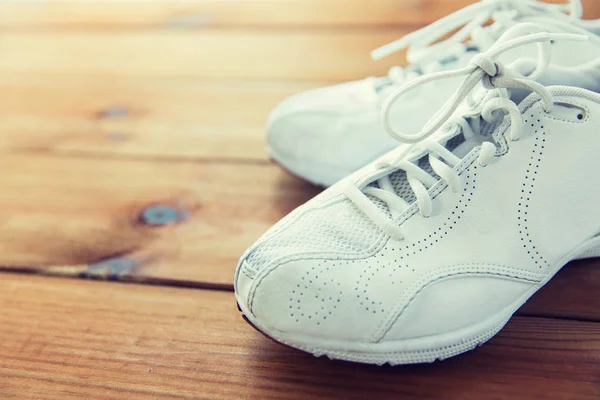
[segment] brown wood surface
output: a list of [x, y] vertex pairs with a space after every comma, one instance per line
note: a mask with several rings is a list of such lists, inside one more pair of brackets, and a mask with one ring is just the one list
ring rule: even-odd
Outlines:
[[[329, 80], [348, 80], [375, 74], [382, 74], [390, 67], [404, 61], [402, 56], [389, 57], [374, 64], [369, 57], [370, 51], [411, 31], [415, 26], [401, 25], [384, 29], [363, 28], [315, 30], [302, 27], [293, 30], [267, 31], [244, 26], [225, 29], [173, 30], [168, 26], [138, 27], [132, 30], [96, 29], [87, 26], [66, 31], [58, 28], [48, 30], [7, 28], [0, 39], [0, 72], [24, 72], [62, 74], [89, 74], [105, 76], [149, 76], [262, 79]], [[61, 7], [72, 7], [93, 15], [103, 15], [105, 9], [120, 15], [119, 7], [146, 7], [135, 2], [109, 7], [93, 2], [87, 5], [57, 1], [53, 3], [21, 5], [10, 1], [6, 7], [27, 9], [32, 7], [38, 10], [4, 12], [9, 22], [11, 14], [21, 18], [26, 26], [35, 27], [42, 14], [52, 21], [52, 13], [69, 16], [69, 12], [60, 12]], [[304, 1], [288, 2], [281, 0], [274, 2], [245, 2], [264, 8], [306, 7], [306, 13], [317, 16], [316, 3]], [[450, 5], [433, 1], [428, 9], [441, 11], [443, 15], [471, 1], [453, 0]], [[265, 13], [244, 13], [234, 8], [235, 2], [215, 1], [212, 6], [228, 9], [259, 21]], [[358, 10], [357, 0], [349, 7], [344, 7], [342, 0], [338, 0], [328, 7], [346, 10]], [[597, 3], [591, 1], [589, 17], [600, 17]], [[400, 2], [395, 5], [389, 0], [385, 0], [388, 7], [407, 7], [410, 2]], [[370, 9], [390, 15], [403, 13], [372, 7]], [[176, 3], [168, 7], [192, 7], [193, 3]], [[157, 8], [151, 2], [149, 9], [156, 10], [166, 6], [163, 1]], [[335, 14], [324, 8], [322, 15]], [[411, 9], [420, 2], [413, 0]], [[80, 20], [76, 9], [74, 19]], [[425, 22], [417, 21], [417, 26]]]
[[[168, 160], [87, 158], [64, 154], [54, 155], [33, 151], [25, 154], [7, 154], [0, 158], [0, 188], [0, 220], [4, 224], [0, 234], [0, 269], [76, 276], [89, 273], [91, 277], [106, 278], [107, 271], [97, 268], [99, 264], [109, 262], [126, 262], [126, 268], [117, 268], [108, 274], [111, 279], [131, 280], [199, 287], [231, 287], [233, 274], [239, 255], [275, 222], [317, 193], [319, 189], [290, 176], [272, 164], [252, 163], [232, 165], [228, 162], [187, 162]], [[570, 264], [523, 309], [528, 315], [582, 318], [600, 321], [600, 262], [594, 260]], [[142, 223], [139, 218], [145, 208], [164, 203], [179, 210], [183, 216], [180, 222], [157, 227]]]
[[296, 93], [322, 86], [325, 82], [263, 81], [259, 82], [245, 81], [144, 77], [134, 76], [130, 77], [116, 76], [91, 78], [87, 75], [57, 75], [22, 73], [5, 73], [0, 77], [0, 126], [0, 146], [11, 150], [32, 149], [95, 155], [185, 159], [194, 160], [218, 159], [264, 161], [268, 159], [265, 150], [265, 125], [269, 111], [283, 99]]
[[[316, 359], [270, 342], [247, 326], [237, 312], [231, 291], [234, 266], [241, 252], [286, 213], [321, 191], [271, 165], [264, 150], [264, 126], [269, 111], [281, 100], [297, 92], [364, 76], [384, 74], [391, 65], [404, 62], [401, 53], [374, 64], [369, 57], [370, 50], [468, 4], [470, 0], [153, 0], [102, 1], [49, 0], [43, 1], [0, 1], [0, 243], [0, 399], [199, 399], [361, 398], [426, 399], [600, 399], [600, 260], [585, 260], [569, 264], [522, 308], [501, 334], [476, 352], [441, 363], [418, 367], [378, 368]], [[146, 211], [162, 204], [175, 211], [180, 220], [156, 227], [139, 217]], [[587, 18], [600, 18], [600, 1], [584, 0]], [[135, 282], [128, 284], [59, 278], [50, 275]]]
[[600, 395], [600, 324], [584, 322], [539, 318], [517, 317], [495, 338], [481, 348], [455, 359], [429, 365], [402, 367], [376, 367], [318, 359], [274, 343], [250, 328], [241, 318], [231, 293], [226, 292], [91, 282], [0, 274], [0, 397], [24, 399], [283, 399], [508, 399], [597, 399]]
[[[116, 159], [48, 155], [40, 151], [22, 154], [6, 154], [0, 157], [0, 220], [3, 228], [0, 232], [0, 263], [7, 268], [41, 268], [66, 274], [64, 266], [73, 266], [71, 274], [79, 274], [93, 265], [116, 257], [135, 261], [135, 269], [119, 273], [120, 277], [159, 278], [191, 284], [231, 285], [234, 269], [240, 254], [272, 225], [292, 210], [316, 194], [319, 189], [290, 176], [272, 164], [163, 161], [150, 160]], [[157, 227], [142, 223], [139, 218], [145, 208], [159, 204], [167, 205], [181, 211], [181, 222]]]
[[139, 1], [119, 1], [109, 0], [111, 6], [107, 8], [104, 2], [83, 2], [71, 0], [47, 0], [43, 2], [0, 2], [0, 26], [13, 28], [17, 27], [26, 29], [35, 28], [117, 28], [133, 27], [183, 29], [226, 28], [239, 26], [266, 27], [285, 29], [300, 27], [350, 27], [373, 26], [377, 28], [388, 25], [417, 26], [431, 22], [470, 3], [464, 0], [434, 0], [422, 1], [370, 0], [368, 8], [362, 0], [269, 0], [239, 1], [219, 0], [215, 1], [199, 0], [152, 0], [152, 7], [142, 7]]
[[0, 38], [0, 73], [13, 72], [23, 72], [53, 74], [89, 74], [93, 76], [143, 76], [230, 79], [246, 79], [341, 80], [357, 79], [374, 74], [384, 74], [388, 68], [402, 61], [400, 56], [386, 58], [374, 64], [370, 56], [371, 50], [396, 39], [410, 31], [405, 29], [397, 28], [382, 31], [360, 30], [342, 31], [334, 30], [319, 32], [304, 30], [277, 33], [240, 28], [227, 30], [191, 31], [138, 30], [127, 32], [109, 30], [97, 31], [31, 31], [7, 30]]
[[[151, 0], [151, 7], [143, 6], [150, 2], [130, 0], [108, 0], [109, 6], [100, 1], [47, 0], [43, 1], [8, 1], [0, 3], [0, 27], [7, 28], [35, 29], [46, 28], [56, 29], [91, 28], [145, 28], [194, 29], [246, 27], [289, 29], [300, 28], [361, 27], [386, 28], [390, 26], [403, 26], [418, 27], [432, 22], [475, 1], [473, 0], [369, 0], [367, 8], [363, 0], [237, 0]], [[599, 7], [596, 0], [583, 0], [587, 18], [597, 18]], [[555, 0], [548, 2], [561, 3], [565, 0]]]

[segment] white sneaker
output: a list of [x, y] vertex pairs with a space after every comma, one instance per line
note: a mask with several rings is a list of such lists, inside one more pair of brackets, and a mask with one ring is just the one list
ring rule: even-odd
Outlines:
[[[389, 103], [421, 83], [459, 75], [469, 75], [456, 94], [441, 110], [419, 139], [394, 132], [407, 140], [423, 140], [416, 145], [397, 149], [333, 186], [279, 222], [241, 257], [235, 276], [236, 297], [243, 313], [260, 331], [282, 343], [318, 356], [376, 364], [397, 364], [429, 362], [463, 353], [492, 338], [505, 324], [514, 312], [564, 265], [573, 259], [600, 256], [600, 77], [600, 58], [594, 63], [569, 68], [526, 62], [505, 66], [497, 60], [498, 54], [523, 43], [543, 42], [542, 57], [548, 54], [550, 40], [575, 42], [573, 35], [538, 33], [507, 41], [515, 31], [509, 31], [490, 50], [459, 71], [444, 72], [424, 77], [391, 96]], [[455, 111], [458, 103], [481, 81], [489, 90], [474, 108]], [[537, 82], [515, 71], [541, 76]], [[513, 100], [521, 96], [518, 107]]]
[[[387, 135], [380, 123], [381, 104], [390, 92], [406, 81], [417, 78], [423, 74], [466, 66], [473, 56], [489, 48], [502, 33], [519, 22], [527, 21], [541, 24], [549, 30], [564, 31], [571, 25], [570, 30], [584, 29], [600, 33], [600, 21], [581, 21], [581, 0], [572, 0], [569, 7], [553, 5], [530, 0], [483, 0], [374, 52], [374, 57], [379, 58], [409, 45], [408, 59], [412, 63], [408, 68], [393, 67], [386, 78], [373, 78], [306, 92], [287, 99], [270, 114], [267, 127], [268, 137], [267, 151], [275, 161], [293, 173], [315, 184], [328, 186], [396, 147], [398, 143]], [[415, 132], [431, 117], [430, 110], [437, 110], [461, 82], [452, 78], [441, 83], [433, 90], [426, 88], [397, 104], [391, 117], [395, 124], [408, 131]], [[576, 65], [588, 59], [589, 50], [572, 51], [572, 43], [555, 45], [553, 59], [566, 65]], [[533, 53], [530, 47], [506, 55], [502, 61], [511, 61], [522, 55]], [[434, 45], [430, 44], [463, 25], [466, 26], [450, 38]], [[482, 27], [491, 17], [496, 22], [490, 26]], [[568, 8], [570, 15], [564, 13]]]

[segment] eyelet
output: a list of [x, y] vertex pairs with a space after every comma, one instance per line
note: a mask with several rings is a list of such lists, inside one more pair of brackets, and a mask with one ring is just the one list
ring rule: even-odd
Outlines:
[[563, 102], [555, 102], [555, 114], [562, 119], [571, 121], [576, 122], [580, 122], [586, 119], [588, 114], [588, 110], [581, 106], [576, 105], [571, 103]]

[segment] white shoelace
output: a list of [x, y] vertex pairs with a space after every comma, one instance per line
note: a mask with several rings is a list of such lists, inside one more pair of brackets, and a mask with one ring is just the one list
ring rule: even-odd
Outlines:
[[[518, 23], [516, 19], [521, 16], [535, 15], [553, 20], [569, 22], [582, 17], [583, 12], [581, 0], [570, 0], [564, 4], [552, 4], [544, 3], [534, 0], [482, 0], [435, 22], [400, 39], [372, 51], [372, 58], [378, 60], [408, 47], [407, 59], [410, 65], [407, 69], [399, 66], [392, 67], [388, 74], [389, 80], [395, 84], [401, 84], [408, 80], [417, 78], [424, 73], [438, 72], [443, 69], [443, 59], [450, 59], [459, 60], [472, 48], [483, 51], [490, 47], [503, 32]], [[461, 27], [463, 27], [449, 38], [433, 44], [436, 40]], [[488, 20], [494, 20], [493, 24], [489, 26], [483, 26]], [[370, 78], [376, 88], [376, 79]], [[469, 43], [464, 42], [469, 38]]]
[[[541, 27], [530, 23], [516, 26], [505, 33], [488, 51], [473, 58], [467, 67], [453, 71], [439, 72], [421, 77], [400, 88], [390, 95], [383, 107], [382, 116], [384, 126], [392, 136], [405, 143], [418, 143], [418, 145], [408, 146], [391, 161], [379, 163], [376, 167], [382, 170], [382, 177], [377, 180], [378, 187], [369, 186], [361, 190], [353, 183], [346, 186], [344, 192], [351, 201], [380, 228], [393, 238], [400, 240], [403, 236], [400, 226], [395, 220], [400, 214], [409, 208], [410, 204], [396, 193], [389, 177], [392, 173], [403, 169], [406, 173], [406, 178], [415, 196], [418, 209], [421, 215], [426, 218], [430, 216], [432, 211], [432, 200], [429, 189], [439, 181], [410, 160], [407, 155], [415, 153], [429, 155], [428, 160], [433, 171], [455, 192], [459, 191], [462, 184], [460, 176], [454, 168], [462, 160], [430, 136], [442, 128], [450, 127], [450, 124], [457, 126], [464, 132], [471, 129], [464, 118], [452, 118], [453, 114], [480, 81], [488, 92], [481, 104], [481, 119], [491, 123], [499, 121], [498, 110], [510, 118], [509, 140], [519, 140], [523, 121], [518, 105], [508, 98], [508, 89], [526, 89], [540, 95], [545, 112], [551, 112], [554, 104], [553, 96], [546, 87], [534, 80], [546, 70], [550, 62], [550, 46], [552, 41], [562, 40], [579, 41], [587, 40], [588, 36], [566, 33], [548, 33]], [[418, 135], [407, 135], [397, 131], [389, 123], [389, 110], [393, 103], [416, 87], [432, 81], [456, 77], [462, 75], [467, 76], [462, 85], [434, 117], [430, 120]], [[538, 65], [534, 72], [528, 76], [523, 75], [514, 66], [505, 66], [497, 60], [500, 55], [512, 49], [534, 43], [538, 45]], [[497, 150], [492, 142], [484, 142], [480, 147], [477, 163], [484, 167], [496, 156]], [[387, 204], [391, 217], [379, 208], [367, 195], [380, 200]], [[512, 38], [518, 33], [536, 28], [539, 32], [516, 38]]]

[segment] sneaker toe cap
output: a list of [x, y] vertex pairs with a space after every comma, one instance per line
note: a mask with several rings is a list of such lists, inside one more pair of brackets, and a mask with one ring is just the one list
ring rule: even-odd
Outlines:
[[334, 277], [317, 270], [319, 260], [300, 260], [280, 265], [273, 269], [267, 274], [258, 274], [254, 276], [247, 274], [250, 267], [244, 259], [241, 264], [241, 270], [236, 279], [236, 295], [243, 312], [259, 330], [281, 342], [291, 344], [299, 342], [306, 343], [311, 340], [320, 341], [367, 342], [375, 328], [385, 316], [381, 313], [374, 313], [359, 306], [359, 299], [355, 296], [353, 283], [348, 280], [340, 282]]

